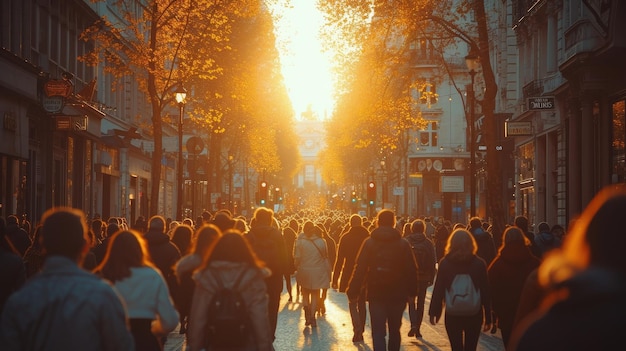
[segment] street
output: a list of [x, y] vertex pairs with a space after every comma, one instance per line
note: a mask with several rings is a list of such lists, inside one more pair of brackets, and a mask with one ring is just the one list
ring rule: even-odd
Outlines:
[[[347, 297], [343, 294], [330, 289], [326, 303], [326, 315], [318, 318], [317, 328], [305, 327], [303, 314], [300, 302], [288, 302], [288, 295], [286, 291], [281, 298], [281, 305], [278, 318], [278, 323], [274, 345], [276, 351], [306, 350], [310, 351], [357, 350], [372, 350], [372, 343], [369, 325], [369, 316], [364, 336], [365, 342], [358, 344], [352, 344], [352, 328], [348, 308]], [[407, 308], [405, 312], [401, 331], [402, 339], [401, 350], [418, 350], [441, 351], [450, 350], [443, 318], [435, 327], [430, 324], [426, 313], [421, 327], [422, 339], [407, 336], [410, 326]], [[499, 331], [495, 335], [482, 332], [477, 351], [497, 351], [504, 350]], [[176, 330], [169, 335], [164, 351], [183, 351], [185, 347], [185, 338]], [[432, 288], [430, 286], [426, 299], [426, 310], [428, 310]]]

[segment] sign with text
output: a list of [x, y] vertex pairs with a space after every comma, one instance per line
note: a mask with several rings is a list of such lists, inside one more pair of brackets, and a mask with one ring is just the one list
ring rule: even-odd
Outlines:
[[515, 122], [505, 121], [505, 137], [516, 136], [528, 136], [532, 135], [532, 124], [530, 121], [524, 122]]
[[530, 97], [532, 98], [528, 98], [528, 109], [529, 111], [538, 110], [553, 110], [555, 107], [555, 97]]
[[440, 180], [440, 184], [441, 192], [448, 193], [459, 193], [464, 192], [464, 176], [441, 176]]

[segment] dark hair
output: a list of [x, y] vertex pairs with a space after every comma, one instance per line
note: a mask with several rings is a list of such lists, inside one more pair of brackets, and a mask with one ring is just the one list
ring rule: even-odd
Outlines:
[[396, 222], [395, 214], [394, 214], [392, 210], [386, 209], [384, 209], [379, 212], [377, 216], [377, 220], [378, 226], [391, 226], [391, 227], [395, 226]]
[[227, 230], [217, 241], [210, 251], [205, 267], [209, 265], [211, 262], [218, 261], [241, 262], [245, 262], [253, 266], [262, 267], [263, 263], [258, 260], [247, 239], [236, 230]]
[[131, 272], [130, 268], [133, 267], [153, 266], [150, 260], [145, 241], [137, 231], [133, 230], [124, 230], [118, 232], [112, 236], [108, 245], [106, 254], [101, 264], [94, 269], [94, 272], [98, 273], [104, 278], [114, 283], [130, 276]]
[[74, 260], [79, 258], [87, 242], [87, 225], [85, 216], [82, 210], [66, 207], [57, 207], [47, 210], [42, 217], [42, 243], [46, 251], [47, 255], [58, 255], [67, 257]]
[[255, 210], [254, 214], [253, 219], [257, 225], [265, 225], [270, 226], [272, 223], [274, 212], [270, 209], [268, 209], [264, 207], [260, 207]]
[[411, 225], [411, 232], [414, 233], [424, 233], [425, 229], [425, 223], [424, 221], [420, 219], [417, 219], [413, 221]]
[[175, 228], [173, 232], [171, 241], [177, 246], [180, 251], [181, 255], [186, 255], [190, 250], [191, 242], [192, 240], [193, 230], [190, 225], [182, 224]]
[[217, 240], [222, 234], [218, 227], [212, 224], [203, 224], [196, 232], [196, 237], [193, 243], [193, 247], [190, 251], [197, 255], [198, 255], [202, 258], [202, 262], [205, 262], [210, 251], [217, 241]]

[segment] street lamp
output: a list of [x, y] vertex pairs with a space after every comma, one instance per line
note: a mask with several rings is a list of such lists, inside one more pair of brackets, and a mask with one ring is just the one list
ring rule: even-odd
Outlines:
[[470, 102], [469, 106], [470, 112], [470, 119], [469, 123], [470, 131], [470, 141], [469, 145], [470, 155], [470, 217], [474, 217], [476, 214], [476, 184], [475, 175], [476, 171], [475, 148], [475, 101], [474, 78], [479, 65], [479, 58], [473, 50], [464, 58], [471, 78], [471, 82], [468, 89], [468, 98]]
[[180, 83], [177, 88], [175, 92], [175, 98], [177, 102], [179, 107], [179, 112], [178, 139], [178, 151], [177, 196], [177, 213], [176, 218], [182, 222], [183, 216], [183, 182], [184, 184], [183, 175], [183, 154], [182, 150], [183, 134], [183, 116], [184, 108], [187, 92], [182, 83]]

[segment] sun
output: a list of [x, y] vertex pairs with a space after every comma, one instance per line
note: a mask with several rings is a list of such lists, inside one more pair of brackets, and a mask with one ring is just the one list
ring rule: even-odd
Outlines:
[[282, 72], [289, 96], [296, 114], [296, 118], [300, 118], [302, 113], [311, 109], [318, 119], [330, 118], [334, 107], [333, 90], [334, 92], [331, 59], [331, 54], [322, 50], [323, 46], [319, 34], [323, 21], [322, 13], [316, 8], [316, 1], [292, 1], [290, 6], [280, 8], [280, 16], [275, 22], [275, 30], [277, 45], [280, 56]]

